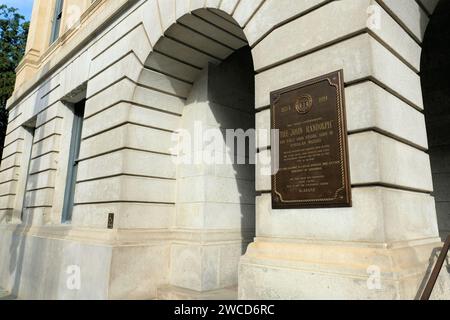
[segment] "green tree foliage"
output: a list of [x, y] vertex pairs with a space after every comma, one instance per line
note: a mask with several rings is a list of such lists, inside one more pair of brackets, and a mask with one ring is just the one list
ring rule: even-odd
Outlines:
[[4, 141], [8, 119], [8, 114], [6, 110], [6, 101], [11, 95], [14, 89], [15, 77], [15, 69], [22, 58], [24, 53], [28, 34], [29, 24], [22, 15], [19, 14], [16, 8], [7, 7], [6, 5], [0, 5], [0, 160], [3, 149]]

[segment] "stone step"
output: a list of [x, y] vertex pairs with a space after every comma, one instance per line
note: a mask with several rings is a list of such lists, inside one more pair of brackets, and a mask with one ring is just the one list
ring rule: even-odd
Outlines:
[[177, 287], [173, 286], [164, 286], [166, 287], [159, 288], [157, 294], [157, 299], [160, 300], [237, 300], [238, 292], [236, 287], [227, 288], [219, 290], [213, 291], [199, 292], [192, 290]]

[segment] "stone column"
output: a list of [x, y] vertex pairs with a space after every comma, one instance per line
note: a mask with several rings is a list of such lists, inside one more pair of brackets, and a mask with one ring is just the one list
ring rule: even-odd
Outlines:
[[[428, 19], [416, 2], [388, 1], [394, 13], [379, 6], [376, 1], [333, 1], [295, 20], [285, 22], [254, 46], [253, 52], [257, 74], [256, 83], [257, 128], [270, 129], [269, 92], [341, 69], [344, 69], [353, 204], [352, 208], [273, 210], [271, 204], [271, 178], [262, 174], [261, 167], [257, 168], [257, 237], [241, 260], [239, 274], [239, 297], [243, 299], [413, 299], [418, 293], [436, 248], [440, 247], [434, 199], [431, 195], [432, 183], [427, 141], [420, 83], [420, 47], [417, 42], [423, 33], [419, 30]], [[270, 156], [270, 141], [259, 141], [259, 156]], [[265, 24], [264, 19], [256, 15], [246, 29], [253, 30]], [[419, 12], [422, 16], [416, 19], [401, 17], [408, 12]], [[409, 31], [400, 25], [399, 16], [408, 24], [412, 24]]]

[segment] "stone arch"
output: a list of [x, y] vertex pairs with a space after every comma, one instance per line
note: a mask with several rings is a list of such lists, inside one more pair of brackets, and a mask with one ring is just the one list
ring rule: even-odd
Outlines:
[[186, 96], [195, 81], [203, 69], [211, 63], [217, 65], [227, 59], [231, 54], [248, 45], [245, 34], [238, 23], [224, 11], [214, 9], [200, 8], [191, 11], [181, 16], [171, 25], [166, 27], [163, 33], [154, 44], [145, 62], [137, 83], [145, 84], [149, 87], [155, 86], [154, 89], [164, 91], [164, 84], [161, 76], [149, 75], [148, 70], [170, 78], [173, 91], [168, 93], [178, 96]]
[[[237, 280], [239, 259], [255, 236], [255, 166], [247, 162], [241, 166], [235, 162], [229, 165], [224, 163], [202, 164], [200, 169], [195, 164], [182, 166], [170, 162], [169, 157], [176, 155], [171, 149], [173, 142], [169, 141], [169, 134], [180, 128], [187, 129], [197, 121], [209, 128], [219, 129], [221, 139], [225, 140], [223, 129], [241, 129], [246, 130], [255, 128], [254, 68], [250, 47], [241, 25], [231, 15], [237, 7], [239, 1], [223, 1], [220, 7], [195, 6], [196, 1], [191, 1], [191, 6], [180, 10], [181, 1], [152, 1], [158, 7], [162, 32], [159, 37], [149, 36], [152, 46], [136, 83], [133, 101], [138, 105], [154, 111], [154, 116], [160, 119], [157, 126], [164, 136], [160, 136], [162, 153], [169, 170], [177, 173], [175, 179], [176, 210], [173, 225], [172, 251], [168, 278], [169, 288], [159, 288], [158, 298], [170, 298], [177, 294], [176, 287], [201, 292], [215, 291], [227, 298], [236, 298], [236, 291], [227, 288], [237, 286]], [[191, 238], [193, 233], [203, 236], [203, 241], [193, 239], [179, 243], [184, 229]], [[173, 5], [173, 15], [163, 13], [169, 4]], [[235, 3], [233, 8], [226, 9], [227, 4]], [[223, 90], [217, 90], [225, 83]], [[220, 172], [212, 175], [211, 171]], [[189, 173], [195, 171], [194, 176]]]
[[[163, 72], [162, 68], [169, 67], [173, 70], [177, 66], [162, 65], [168, 60], [161, 56], [174, 39], [184, 37], [194, 36], [187, 45], [202, 50], [204, 55], [198, 55], [196, 64], [194, 69], [204, 69], [209, 62], [218, 64], [235, 51], [249, 43], [244, 29], [252, 16], [256, 13], [264, 1], [230, 0], [215, 1], [209, 0], [170, 0], [166, 1], [157, 0], [149, 1], [147, 11], [150, 16], [145, 19], [144, 24], [147, 30], [151, 48], [147, 55], [146, 65]], [[191, 82], [195, 79], [195, 71], [191, 75], [182, 79]], [[189, 72], [188, 67], [183, 69], [177, 72]], [[142, 79], [145, 70], [143, 69], [139, 78]], [[160, 66], [157, 66], [159, 60], [163, 60]], [[222, 37], [222, 42], [218, 41], [217, 37]], [[179, 37], [175, 36], [176, 32], [180, 32]], [[204, 50], [207, 45], [209, 49]], [[211, 25], [216, 26], [211, 29]], [[228, 39], [223, 39], [224, 35]]]

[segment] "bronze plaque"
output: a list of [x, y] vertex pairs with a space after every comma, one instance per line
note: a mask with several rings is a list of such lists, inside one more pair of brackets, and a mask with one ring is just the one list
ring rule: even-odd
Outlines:
[[351, 187], [349, 175], [346, 120], [344, 98], [343, 70], [341, 70], [300, 84], [276, 91], [271, 93], [271, 119], [272, 129], [278, 129], [278, 144], [272, 142], [272, 167], [274, 173], [272, 177], [272, 205], [274, 209], [310, 208], [327, 207], [340, 207], [351, 206]]

